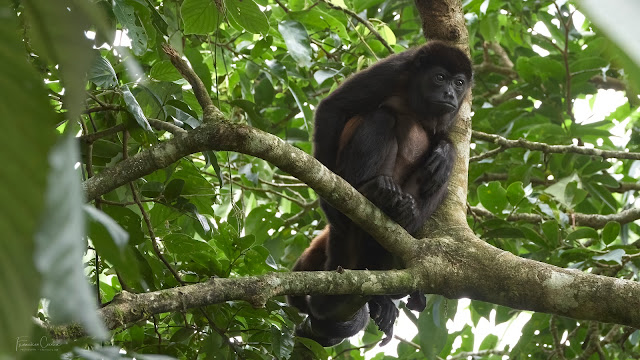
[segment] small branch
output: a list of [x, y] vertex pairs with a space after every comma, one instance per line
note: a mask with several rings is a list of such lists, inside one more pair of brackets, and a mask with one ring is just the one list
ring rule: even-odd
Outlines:
[[411, 341], [401, 337], [397, 335], [394, 335], [394, 338], [401, 342], [413, 347], [418, 350], [421, 350], [421, 346]]
[[82, 112], [84, 114], [89, 114], [97, 112], [110, 111], [126, 111], [126, 108], [122, 106], [113, 104], [106, 104], [96, 107], [87, 109]]
[[465, 360], [469, 358], [475, 359], [478, 358], [486, 358], [492, 355], [501, 356], [508, 356], [509, 352], [502, 350], [487, 349], [489, 350], [480, 350], [476, 352], [463, 352], [452, 357], [450, 360]]
[[497, 144], [506, 148], [525, 148], [531, 150], [540, 151], [546, 153], [573, 153], [592, 156], [599, 156], [603, 158], [614, 158], [621, 159], [640, 160], [640, 153], [594, 149], [582, 147], [574, 145], [551, 145], [544, 143], [528, 141], [523, 139], [515, 140], [509, 140], [501, 136], [493, 134], [489, 134], [474, 130], [472, 133], [472, 137], [476, 139]]
[[86, 144], [91, 144], [100, 139], [106, 137], [116, 134], [126, 129], [126, 125], [122, 123], [102, 131], [80, 136], [78, 139], [82, 142]]
[[[134, 183], [129, 181], [129, 185], [133, 198], [133, 199], [141, 213], [148, 230], [153, 250], [156, 255], [170, 272], [179, 284], [185, 285], [176, 270], [170, 264], [162, 253], [158, 245], [156, 235], [155, 237], [154, 229], [149, 216], [142, 203], [137, 193]], [[123, 131], [123, 158], [125, 161], [128, 157], [127, 147], [128, 131]]]
[[512, 69], [514, 68], [514, 64], [513, 63], [510, 59], [507, 53], [504, 49], [499, 43], [495, 42], [489, 42], [488, 47], [494, 51], [500, 61], [501, 66]]
[[[483, 45], [483, 62], [478, 65], [474, 65], [474, 72], [481, 73], [481, 72], [492, 73], [502, 74], [510, 79], [514, 79], [518, 77], [517, 72], [513, 69], [514, 65], [509, 58], [506, 52], [499, 44], [484, 42]], [[501, 65], [498, 65], [493, 63], [489, 54], [489, 47], [493, 50], [498, 57]]]
[[[587, 226], [595, 228], [602, 228], [609, 222], [618, 222], [622, 224], [630, 223], [639, 219], [640, 219], [640, 208], [634, 208], [615, 214], [608, 215], [592, 214], [588, 214], [576, 213], [571, 215], [575, 218], [576, 225]], [[515, 213], [510, 215], [505, 219], [508, 221], [521, 221], [533, 223], [540, 223], [544, 221], [544, 217], [538, 214], [524, 213]], [[488, 210], [478, 207], [470, 207], [469, 209], [474, 215], [489, 218], [495, 218], [496, 216]]]
[[290, 14], [290, 10], [279, 0], [275, 0], [276, 3], [282, 8], [284, 12], [288, 14], [289, 12]]
[[[118, 133], [127, 129], [127, 126], [123, 123], [122, 123], [102, 131], [80, 136], [78, 139], [82, 142], [86, 144], [91, 144], [98, 140]], [[163, 130], [171, 133], [175, 135], [181, 134], [185, 134], [188, 132], [181, 128], [167, 122], [155, 119], [147, 119], [151, 126], [158, 130]]]
[[337, 5], [333, 4], [326, 0], [319, 0], [323, 3], [330, 8], [341, 11], [350, 16], [354, 18], [365, 26], [382, 44], [386, 48], [390, 54], [394, 54], [394, 50], [380, 34], [371, 24], [368, 20], [364, 19], [354, 12], [350, 10]]
[[597, 75], [592, 77], [589, 81], [595, 85], [599, 89], [610, 89], [618, 91], [627, 91], [627, 84], [623, 81], [619, 79], [611, 77], [604, 77], [600, 75]]
[[173, 134], [174, 136], [182, 134], [186, 134], [187, 132], [186, 130], [168, 122], [156, 119], [147, 118], [148, 121], [150, 125], [156, 129], [165, 131]]
[[499, 146], [498, 148], [488, 151], [482, 154], [470, 157], [469, 162], [475, 162], [480, 161], [486, 158], [488, 158], [494, 155], [502, 152], [506, 150], [507, 149], [503, 146]]
[[[609, 190], [613, 192], [620, 193], [624, 193], [628, 191], [640, 191], [640, 183], [624, 182], [619, 182], [617, 187], [613, 187], [603, 184]], [[482, 175], [474, 180], [476, 183], [481, 182], [500, 181], [504, 181], [508, 179], [509, 175], [505, 173], [483, 173]], [[530, 183], [534, 185], [539, 185], [548, 186], [557, 183], [557, 180], [552, 180], [537, 178], [531, 178]]]
[[566, 78], [565, 83], [565, 99], [567, 115], [571, 118], [572, 122], [576, 123], [575, 122], [575, 118], [573, 112], [572, 85], [572, 79], [570, 70], [569, 59], [569, 39], [570, 27], [572, 20], [572, 13], [568, 14], [568, 18], [565, 22], [562, 16], [562, 12], [556, 2], [553, 2], [557, 12], [557, 16], [562, 24], [563, 25], [565, 38], [564, 39], [564, 47], [561, 52], [565, 69]]
[[224, 116], [217, 107], [215, 107], [203, 82], [189, 66], [187, 62], [181, 58], [177, 51], [167, 44], [163, 44], [162, 47], [163, 51], [169, 56], [170, 60], [174, 66], [189, 83], [191, 85], [198, 102], [203, 110], [203, 122], [221, 121], [224, 117]]
[[554, 353], [557, 355], [558, 359], [565, 360], [566, 360], [565, 356], [564, 355], [564, 347], [561, 342], [561, 339], [558, 332], [557, 324], [556, 320], [557, 316], [551, 316], [550, 321], [550, 325], [549, 325], [553, 340], [554, 344]]

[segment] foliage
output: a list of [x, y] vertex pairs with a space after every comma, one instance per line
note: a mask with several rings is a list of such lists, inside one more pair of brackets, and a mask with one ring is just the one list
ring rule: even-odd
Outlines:
[[[42, 192], [50, 143], [46, 129], [78, 134], [84, 179], [173, 136], [160, 122], [187, 130], [199, 127], [203, 115], [193, 92], [160, 48], [167, 42], [180, 52], [203, 81], [215, 104], [231, 121], [245, 123], [275, 135], [310, 153], [314, 107], [349, 75], [390, 54], [424, 42], [420, 19], [411, 0], [280, 1], [276, 0], [69, 0], [59, 18], [48, 12], [46, 1], [22, 1], [15, 4], [19, 32], [12, 35], [0, 21], [2, 40], [24, 35], [24, 50], [14, 47], [0, 50], [22, 65], [26, 53], [33, 68], [14, 68], [26, 77], [35, 68], [58, 115], [48, 114], [47, 95], [34, 91], [32, 104], [23, 99], [26, 90], [12, 92], [4, 99], [24, 112], [1, 113], [3, 119], [25, 119], [23, 137], [34, 128], [43, 128], [20, 148], [10, 139], [0, 142], [12, 156], [5, 164], [23, 163], [38, 168], [32, 191]], [[76, 268], [64, 283], [61, 271], [78, 265], [78, 250], [85, 252], [84, 262], [90, 285], [99, 289], [98, 301], [105, 305], [123, 290], [134, 292], [154, 291], [218, 277], [236, 277], [286, 271], [326, 223], [313, 190], [263, 160], [241, 154], [209, 151], [190, 156], [103, 196], [88, 213], [86, 243], [69, 243], [69, 235], [51, 233], [43, 229], [38, 259], [48, 297], [69, 302], [65, 308], [40, 306], [39, 319], [68, 318], [76, 306], [76, 322], [94, 324], [90, 300], [72, 302], [73, 296], [86, 297], [87, 287], [76, 278], [84, 270]], [[587, 19], [578, 23], [574, 4], [548, 1], [466, 0], [464, 6], [476, 72], [473, 102], [473, 129], [515, 140], [640, 152], [638, 97], [621, 66], [621, 56]], [[96, 347], [83, 341], [58, 348], [83, 358], [118, 357], [158, 354], [187, 359], [364, 358], [364, 352], [376, 359], [481, 356], [489, 359], [534, 357], [595, 357], [596, 352], [614, 360], [639, 356], [639, 332], [616, 325], [594, 323], [536, 314], [528, 321], [516, 346], [505, 348], [503, 339], [476, 331], [482, 318], [498, 324], [516, 319], [518, 311], [473, 300], [466, 309], [457, 309], [457, 301], [431, 295], [428, 309], [413, 320], [418, 334], [397, 344], [397, 356], [383, 355], [380, 348], [347, 343], [326, 350], [310, 340], [293, 338], [293, 329], [301, 317], [280, 298], [272, 299], [258, 310], [243, 302], [229, 302], [177, 313], [167, 313], [112, 331], [109, 346]], [[634, 206], [640, 161], [535, 151], [522, 147], [496, 151], [487, 157], [472, 159], [469, 171], [469, 224], [486, 242], [522, 257], [588, 272], [638, 280], [638, 222], [609, 222], [602, 226], [575, 222], [576, 214], [614, 215]], [[77, 198], [66, 196], [73, 172], [57, 175], [58, 209], [47, 209], [47, 219], [72, 228], [82, 212]], [[579, 99], [594, 105], [604, 94], [601, 89], [617, 89], [622, 102], [603, 118], [579, 119], [574, 106]], [[7, 255], [21, 259], [32, 252], [30, 243], [19, 249], [17, 237], [31, 238], [33, 223], [24, 223]], [[5, 208], [11, 215], [34, 218], [45, 200], [21, 194], [30, 217]], [[32, 288], [24, 288], [4, 309], [35, 302]], [[446, 324], [457, 312], [467, 311], [472, 321], [448, 332]], [[479, 156], [497, 147], [492, 142], [476, 140], [470, 156]], [[68, 146], [50, 158], [70, 162], [79, 151]], [[370, 325], [361, 342], [375, 345], [383, 335]], [[618, 143], [611, 131], [634, 131], [628, 142]], [[18, 277], [13, 264], [1, 261], [0, 273]], [[29, 176], [17, 171], [10, 178], [15, 189]], [[93, 40], [93, 54], [87, 51], [78, 28]], [[518, 218], [518, 214], [538, 214], [541, 222]], [[368, 19], [375, 33], [353, 16]], [[85, 89], [89, 97], [84, 101], [77, 100]], [[0, 72], [3, 83], [12, 74]], [[19, 81], [4, 87], [19, 89]], [[88, 83], [78, 82], [86, 71]]]

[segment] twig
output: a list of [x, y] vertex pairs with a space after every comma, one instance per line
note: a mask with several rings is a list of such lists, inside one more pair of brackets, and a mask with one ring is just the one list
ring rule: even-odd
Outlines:
[[174, 66], [189, 83], [191, 85], [197, 100], [203, 110], [203, 122], [221, 121], [224, 117], [224, 116], [217, 107], [215, 107], [203, 82], [189, 66], [186, 61], [181, 58], [177, 51], [167, 44], [163, 44], [162, 47], [163, 51], [169, 56], [170, 60]]
[[86, 144], [91, 144], [99, 139], [113, 135], [126, 129], [126, 125], [122, 123], [102, 131], [80, 136], [78, 139]]
[[186, 134], [187, 132], [186, 130], [168, 122], [156, 119], [147, 118], [148, 121], [150, 125], [156, 129], [161, 130], [163, 130], [173, 134], [173, 135]]
[[[602, 228], [609, 222], [618, 222], [621, 224], [625, 224], [640, 219], [640, 208], [628, 209], [617, 214], [606, 215], [577, 213], [573, 214], [575, 217], [576, 225], [588, 226], [595, 228]], [[544, 217], [538, 214], [524, 213], [515, 213], [506, 218], [507, 221], [522, 221], [532, 223], [539, 223], [544, 221]], [[477, 216], [492, 218], [497, 216], [485, 209], [477, 207], [470, 207], [469, 210]]]
[[393, 49], [381, 35], [371, 24], [368, 20], [364, 19], [354, 12], [350, 10], [337, 5], [333, 4], [326, 0], [319, 0], [323, 3], [330, 8], [341, 11], [357, 20], [365, 26], [383, 45], [391, 54], [395, 53]]
[[564, 347], [559, 336], [558, 331], [556, 320], [556, 316], [552, 315], [550, 319], [550, 325], [549, 325], [553, 340], [554, 344], [554, 348], [553, 352], [559, 359], [564, 360], [566, 359], [564, 355]]
[[498, 148], [488, 151], [479, 155], [474, 156], [470, 157], [469, 162], [476, 162], [492, 156], [498, 153], [505, 151], [507, 149], [503, 146], [499, 146]]
[[87, 109], [83, 111], [83, 114], [89, 114], [97, 112], [110, 111], [124, 111], [127, 109], [124, 107], [119, 105], [111, 104], [104, 104], [106, 105], [101, 105], [97, 107]]
[[[614, 187], [604, 184], [610, 191], [620, 193], [624, 193], [628, 191], [640, 191], [640, 183], [626, 182], [619, 182], [618, 186]], [[479, 182], [502, 181], [507, 180], [510, 176], [506, 173], [483, 173], [482, 175], [474, 180], [474, 182]], [[555, 180], [551, 180], [539, 178], [532, 178], [528, 181], [534, 185], [538, 185], [549, 186], [558, 182]]]
[[572, 16], [571, 12], [568, 16], [567, 22], [562, 19], [562, 12], [556, 2], [553, 3], [556, 9], [559, 20], [562, 24], [564, 29], [564, 49], [561, 50], [566, 75], [565, 88], [565, 99], [567, 115], [571, 118], [572, 122], [575, 122], [575, 118], [573, 112], [572, 89], [571, 91], [572, 82], [571, 84], [572, 79], [569, 64], [569, 52], [568, 48], [569, 44], [569, 35], [570, 29], [569, 27], [572, 21]]
[[528, 141], [523, 139], [514, 140], [510, 140], [498, 135], [486, 133], [474, 130], [472, 133], [472, 137], [476, 139], [493, 143], [500, 145], [506, 148], [525, 148], [531, 150], [540, 151], [546, 153], [573, 153], [592, 156], [599, 156], [605, 158], [612, 158], [636, 160], [640, 160], [640, 153], [629, 152], [621, 151], [603, 150], [591, 148], [587, 148], [574, 145], [551, 145], [544, 143]]

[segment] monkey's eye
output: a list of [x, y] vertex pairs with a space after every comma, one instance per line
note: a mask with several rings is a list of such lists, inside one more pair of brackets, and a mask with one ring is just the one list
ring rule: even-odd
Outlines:
[[462, 87], [464, 85], [464, 81], [459, 79], [455, 81], [455, 85], [458, 87]]

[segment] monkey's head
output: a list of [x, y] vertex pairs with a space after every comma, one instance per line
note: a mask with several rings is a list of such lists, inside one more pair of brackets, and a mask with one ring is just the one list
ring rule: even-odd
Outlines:
[[423, 126], [429, 130], [448, 131], [452, 125], [463, 101], [471, 86], [473, 78], [471, 61], [466, 54], [459, 49], [438, 41], [432, 41], [420, 48], [415, 52], [412, 71], [414, 74], [409, 76], [409, 97], [410, 105], [415, 112], [420, 115], [423, 120]]

